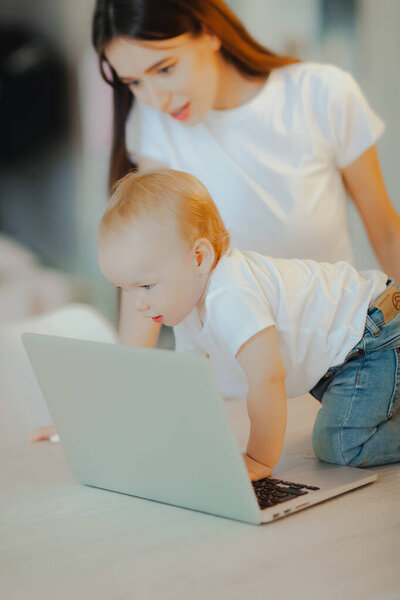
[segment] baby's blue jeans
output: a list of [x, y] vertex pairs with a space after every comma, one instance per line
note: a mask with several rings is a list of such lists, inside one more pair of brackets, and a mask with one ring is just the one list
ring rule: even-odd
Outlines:
[[310, 393], [321, 402], [322, 406], [317, 416], [313, 432], [313, 446], [316, 454], [320, 460], [331, 463], [361, 467], [378, 465], [400, 461], [400, 311], [385, 324], [382, 311], [374, 307], [369, 308], [363, 337], [357, 345], [351, 350], [342, 364], [330, 368]]

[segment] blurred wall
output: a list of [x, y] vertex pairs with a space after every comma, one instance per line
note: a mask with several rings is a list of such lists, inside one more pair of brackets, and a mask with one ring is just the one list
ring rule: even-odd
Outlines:
[[1, 0], [0, 7], [0, 20], [4, 22], [11, 21], [30, 24], [39, 32], [50, 38], [63, 53], [71, 66], [75, 67], [87, 45], [90, 35], [91, 22], [94, 0]]

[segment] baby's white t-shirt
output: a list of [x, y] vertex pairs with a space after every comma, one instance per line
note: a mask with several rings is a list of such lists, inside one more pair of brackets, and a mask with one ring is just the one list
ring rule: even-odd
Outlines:
[[346, 207], [346, 192], [338, 169], [348, 166], [377, 141], [384, 128], [383, 123], [371, 109], [360, 88], [351, 75], [334, 66], [302, 62], [272, 71], [263, 87], [252, 100], [234, 109], [209, 112], [202, 123], [191, 127], [136, 101], [127, 124], [127, 148], [132, 155], [150, 157], [167, 166], [193, 174], [203, 182], [212, 196], [231, 235], [232, 244], [240, 249], [256, 251], [271, 256], [287, 258], [309, 258], [320, 261], [353, 260]]
[[236, 356], [242, 345], [257, 333], [271, 326], [276, 327], [279, 348], [286, 371], [285, 387], [288, 397], [298, 396], [311, 390], [330, 367], [340, 364], [363, 336], [368, 307], [386, 287], [387, 275], [377, 270], [358, 272], [347, 262], [333, 264], [299, 259], [276, 259], [251, 252], [242, 252], [232, 247], [221, 258], [209, 278], [205, 302], [206, 314], [203, 326], [196, 309], [181, 323], [176, 327], [177, 351], [208, 355], [216, 373], [221, 391], [225, 397], [244, 396], [247, 392], [247, 382]]

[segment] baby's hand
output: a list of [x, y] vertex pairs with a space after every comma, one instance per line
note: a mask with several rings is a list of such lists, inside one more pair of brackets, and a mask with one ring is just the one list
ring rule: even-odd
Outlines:
[[48, 426], [46, 427], [41, 427], [35, 430], [35, 431], [31, 437], [29, 442], [36, 442], [45, 440], [49, 440], [53, 442], [59, 441], [58, 435], [54, 426]]
[[271, 468], [253, 459], [245, 453], [243, 454], [244, 461], [251, 481], [256, 481], [263, 478], [270, 476], [272, 472]]

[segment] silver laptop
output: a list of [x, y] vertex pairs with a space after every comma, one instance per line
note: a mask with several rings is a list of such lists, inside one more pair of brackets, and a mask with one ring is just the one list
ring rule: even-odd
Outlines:
[[252, 484], [229, 423], [225, 408], [207, 359], [199, 356], [181, 354], [166, 350], [148, 350], [103, 343], [26, 333], [21, 337], [72, 468], [78, 480], [87, 485], [256, 524], [273, 521], [337, 495], [374, 481], [378, 475], [366, 470], [325, 464], [317, 460], [281, 456], [271, 478]]

